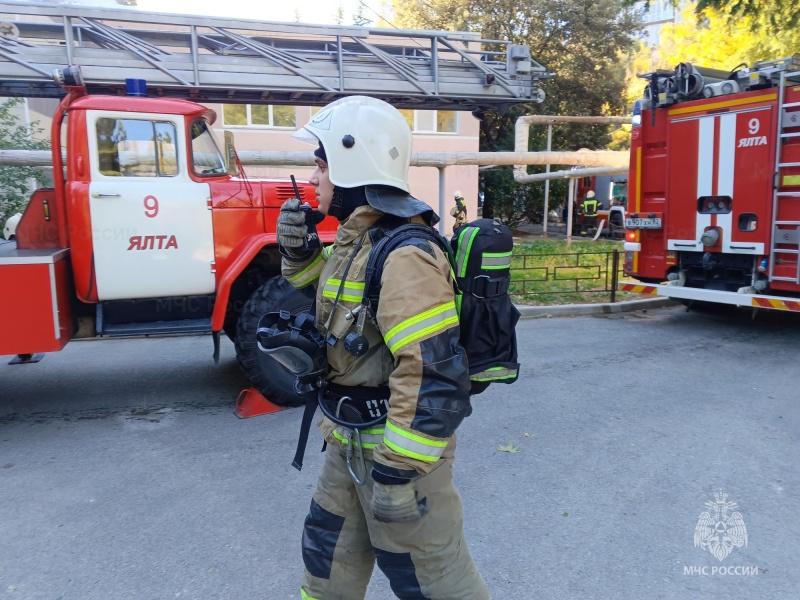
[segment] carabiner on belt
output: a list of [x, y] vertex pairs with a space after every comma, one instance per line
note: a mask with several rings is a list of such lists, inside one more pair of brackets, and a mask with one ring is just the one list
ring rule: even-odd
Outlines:
[[[367, 481], [368, 474], [364, 457], [361, 439], [361, 434], [359, 429], [347, 429], [346, 437], [347, 441], [346, 458], [347, 467], [350, 474], [354, 481], [358, 485], [364, 485]], [[354, 445], [357, 445], [356, 456], [359, 470], [364, 474], [360, 478], [352, 462], [354, 451]]]

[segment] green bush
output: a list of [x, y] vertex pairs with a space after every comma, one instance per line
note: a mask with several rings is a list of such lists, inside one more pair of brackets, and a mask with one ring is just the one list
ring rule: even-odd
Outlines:
[[[18, 212], [23, 212], [29, 200], [31, 192], [31, 180], [35, 182], [36, 186], [46, 185], [49, 181], [41, 169], [26, 166], [20, 167], [0, 166], [0, 229], [4, 226], [7, 218]], [[0, 102], [0, 149], [46, 150], [50, 148], [49, 140], [39, 140], [33, 138], [38, 135], [44, 130], [38, 127], [38, 122], [27, 124], [21, 123], [14, 109], [23, 103], [22, 99], [16, 98], [11, 98]]]

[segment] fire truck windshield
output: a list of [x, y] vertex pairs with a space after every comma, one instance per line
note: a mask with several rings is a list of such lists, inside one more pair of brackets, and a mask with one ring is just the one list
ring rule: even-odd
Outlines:
[[192, 153], [192, 161], [195, 174], [204, 176], [215, 175], [226, 175], [226, 169], [224, 161], [211, 132], [208, 127], [207, 123], [202, 119], [198, 119], [192, 123], [191, 127]]

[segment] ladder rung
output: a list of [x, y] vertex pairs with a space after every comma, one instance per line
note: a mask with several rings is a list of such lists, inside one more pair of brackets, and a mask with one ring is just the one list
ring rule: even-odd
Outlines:
[[773, 248], [772, 251], [775, 254], [781, 253], [784, 254], [791, 254], [795, 255], [799, 253], [798, 250], [782, 249], [777, 248]]
[[800, 133], [783, 133], [779, 135], [782, 138], [791, 138], [800, 137]]
[[785, 109], [788, 108], [796, 107], [800, 107], [800, 102], [793, 102], [789, 103], [785, 103], [781, 106]]
[[783, 197], [800, 197], [800, 192], [777, 192], [777, 195]]
[[775, 220], [774, 225], [793, 225], [800, 226], [800, 221], [776, 221]]
[[792, 72], [783, 74], [786, 79], [795, 77], [800, 76], [800, 71], [796, 72]]
[[778, 166], [780, 168], [796, 167], [800, 167], [800, 162], [792, 162], [790, 163], [779, 163]]
[[781, 277], [773, 276], [771, 281], [782, 281], [793, 282], [797, 282], [797, 278], [785, 277]]

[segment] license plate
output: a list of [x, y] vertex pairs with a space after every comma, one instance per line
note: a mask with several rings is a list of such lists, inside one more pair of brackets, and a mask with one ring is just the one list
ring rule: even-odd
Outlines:
[[662, 218], [626, 218], [624, 227], [634, 229], [657, 229], [662, 228]]

